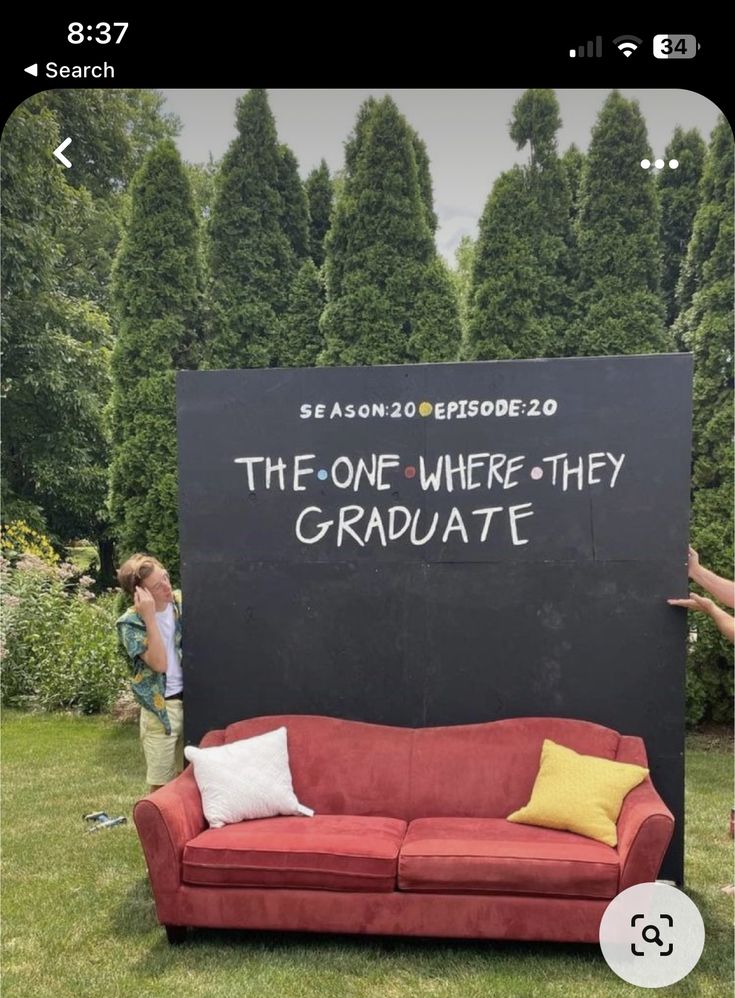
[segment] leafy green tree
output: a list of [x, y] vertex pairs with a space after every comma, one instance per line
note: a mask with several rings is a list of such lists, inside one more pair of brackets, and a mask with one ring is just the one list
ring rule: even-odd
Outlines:
[[378, 102], [371, 98], [360, 109], [354, 133], [346, 146], [346, 168], [344, 188], [336, 205], [332, 227], [328, 235], [326, 261], [327, 305], [321, 320], [326, 345], [319, 362], [330, 364], [370, 364], [455, 359], [459, 348], [460, 332], [456, 300], [446, 269], [438, 262], [416, 159], [415, 135], [389, 96]]
[[210, 220], [210, 300], [212, 328], [210, 335], [209, 366], [226, 368], [269, 366], [273, 361], [279, 339], [279, 321], [286, 309], [297, 263], [291, 240], [283, 227], [284, 203], [280, 188], [284, 167], [273, 118], [264, 89], [253, 89], [238, 100], [236, 110], [237, 135], [224, 155], [217, 183], [217, 192]]
[[186, 173], [174, 144], [165, 140], [149, 154], [131, 186], [131, 218], [115, 264], [113, 292], [116, 312], [117, 336], [112, 361], [114, 384], [111, 409], [113, 449], [110, 503], [122, 558], [136, 550], [151, 551], [177, 575], [179, 569], [177, 499], [176, 431], [174, 370], [197, 367], [201, 350], [199, 316], [201, 277], [198, 249], [198, 222]]
[[681, 268], [691, 236], [695, 215], [699, 205], [699, 186], [703, 170], [707, 146], [696, 129], [686, 132], [678, 126], [665, 152], [666, 163], [676, 158], [679, 164], [677, 169], [664, 169], [657, 179], [661, 209], [661, 240], [663, 252], [662, 292], [666, 309], [666, 324], [670, 327], [677, 315], [675, 294]]
[[334, 195], [328, 167], [326, 161], [322, 159], [319, 167], [311, 171], [305, 183], [309, 212], [309, 242], [311, 257], [318, 268], [324, 264], [325, 252], [324, 243], [330, 224]]
[[500, 359], [556, 356], [567, 352], [566, 340], [570, 305], [570, 248], [573, 242], [570, 192], [566, 169], [556, 153], [556, 133], [561, 124], [556, 96], [552, 90], [528, 90], [515, 105], [509, 134], [519, 148], [529, 147], [529, 164], [514, 167], [496, 180], [481, 217], [474, 259], [465, 350], [468, 359]]
[[155, 90], [115, 88], [107, 89], [59, 89], [47, 91], [44, 95], [47, 105], [54, 114], [62, 137], [73, 137], [67, 153], [74, 165], [65, 178], [74, 186], [86, 188], [95, 198], [105, 198], [112, 192], [126, 189], [149, 150], [161, 140], [175, 137], [182, 127], [177, 117], [163, 111], [165, 99]]
[[[733, 177], [733, 132], [722, 115], [712, 133], [703, 171], [700, 202], [678, 288], [680, 314], [673, 332], [694, 356], [693, 420], [693, 474], [692, 543], [699, 551], [701, 563], [727, 578], [732, 577], [733, 553], [732, 515], [734, 503], [732, 429], [733, 407], [733, 273], [733, 207], [735, 196]], [[697, 640], [691, 647], [689, 676], [689, 717], [694, 723], [706, 717], [723, 723], [732, 721], [733, 699], [732, 650], [709, 618], [696, 615]]]
[[43, 93], [25, 101], [9, 118], [3, 135], [2, 182], [3, 253], [2, 262], [3, 351], [3, 514], [6, 519], [25, 518], [38, 527], [48, 528], [60, 543], [74, 536], [98, 537], [105, 499], [105, 442], [101, 410], [108, 393], [110, 332], [107, 318], [93, 301], [70, 296], [63, 281], [66, 259], [63, 235], [88, 208], [89, 194], [71, 187], [63, 170], [48, 169], [47, 151], [60, 143], [58, 123]]
[[[102, 584], [113, 584], [114, 568], [106, 498], [109, 461], [109, 436], [103, 416], [111, 388], [109, 357], [112, 346], [109, 288], [111, 268], [129, 206], [127, 187], [146, 150], [159, 139], [177, 133], [177, 119], [163, 113], [163, 97], [151, 90], [59, 89], [36, 94], [12, 114], [3, 141], [5, 367], [7, 389], [4, 496], [6, 517], [14, 510], [52, 532], [58, 545], [81, 535], [95, 540], [99, 546]], [[67, 171], [48, 156], [64, 137], [73, 138], [67, 152], [74, 166]]]
[[66, 152], [74, 166], [64, 174], [66, 181], [78, 191], [78, 207], [59, 236], [64, 245], [63, 261], [57, 273], [58, 286], [69, 296], [91, 298], [106, 312], [110, 311], [109, 282], [113, 260], [122, 234], [128, 206], [127, 189], [146, 152], [162, 139], [174, 137], [180, 131], [180, 123], [176, 117], [163, 111], [164, 100], [161, 94], [152, 90], [116, 88], [108, 89], [52, 89], [40, 96], [57, 120], [60, 136], [73, 138]]
[[660, 291], [661, 262], [660, 213], [653, 177], [639, 166], [643, 158], [651, 158], [645, 123], [637, 102], [623, 98], [618, 91], [612, 91], [603, 106], [593, 131], [583, 174], [577, 230], [579, 255], [578, 314], [571, 335], [572, 351], [580, 355], [598, 355], [660, 352], [671, 348], [671, 342], [664, 323], [664, 309]]

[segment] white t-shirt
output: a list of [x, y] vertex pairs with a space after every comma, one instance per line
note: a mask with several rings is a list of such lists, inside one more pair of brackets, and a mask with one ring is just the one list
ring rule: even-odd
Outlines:
[[166, 682], [165, 693], [167, 697], [183, 691], [183, 673], [175, 645], [175, 618], [173, 605], [169, 603], [164, 610], [156, 613], [156, 622], [166, 650], [167, 659]]

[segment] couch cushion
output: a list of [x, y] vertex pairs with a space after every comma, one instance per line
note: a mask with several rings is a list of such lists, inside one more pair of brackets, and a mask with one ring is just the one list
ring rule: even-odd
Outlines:
[[410, 823], [399, 857], [398, 889], [409, 891], [489, 892], [599, 898], [613, 898], [617, 890], [619, 870], [618, 853], [609, 846], [568, 832], [512, 824], [503, 819], [485, 818], [424, 818]]
[[258, 887], [303, 888], [348, 891], [392, 891], [396, 888], [397, 858], [407, 825], [400, 819], [337, 815], [317, 815], [312, 818], [278, 817], [254, 820], [205, 831], [187, 843], [183, 857], [183, 881], [190, 884]]
[[[323, 816], [333, 814], [379, 817], [387, 816], [405, 820], [409, 817], [409, 777], [413, 729], [309, 715], [276, 715], [252, 718], [232, 724], [225, 731], [226, 743], [267, 732], [282, 725], [287, 728], [289, 760], [294, 792], [298, 799]], [[510, 802], [503, 813], [526, 802], [526, 798]]]
[[[411, 761], [410, 808], [408, 813], [386, 810], [381, 812], [413, 820], [421, 818], [450, 817], [503, 818], [528, 802], [538, 771], [543, 740], [549, 738], [578, 752], [612, 760], [616, 758], [620, 735], [612, 730], [590, 722], [560, 718], [514, 718], [479, 724], [415, 729]], [[299, 798], [318, 810], [318, 805], [298, 787], [294, 777], [294, 788]]]

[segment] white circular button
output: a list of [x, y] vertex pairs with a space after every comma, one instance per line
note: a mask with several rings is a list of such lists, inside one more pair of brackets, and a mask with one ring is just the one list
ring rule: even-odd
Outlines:
[[626, 982], [640, 987], [655, 988], [668, 986], [684, 978], [696, 965], [703, 951], [705, 936], [704, 923], [697, 907], [686, 894], [674, 887], [660, 883], [643, 883], [627, 889], [611, 901], [604, 913], [599, 930], [600, 944], [605, 960], [613, 971]]

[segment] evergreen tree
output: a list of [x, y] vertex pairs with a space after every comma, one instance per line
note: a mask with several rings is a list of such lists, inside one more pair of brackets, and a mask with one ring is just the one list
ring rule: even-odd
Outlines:
[[196, 164], [184, 163], [191, 190], [197, 216], [201, 223], [205, 222], [211, 217], [216, 193], [216, 180], [220, 167], [211, 154], [206, 164]]
[[[734, 499], [732, 431], [733, 409], [733, 265], [733, 208], [735, 196], [733, 177], [733, 133], [724, 117], [720, 117], [711, 137], [701, 184], [701, 198], [677, 292], [681, 309], [674, 333], [694, 355], [693, 424], [693, 472], [692, 545], [699, 551], [701, 563], [727, 578], [732, 576], [733, 552], [732, 517]], [[708, 617], [696, 616], [697, 641], [691, 647], [689, 676], [689, 720], [696, 722], [705, 717], [722, 722], [732, 721], [733, 697], [732, 650]]]
[[544, 165], [556, 157], [556, 134], [562, 124], [557, 100], [553, 90], [528, 89], [515, 104], [509, 133], [511, 138], [516, 144], [517, 149], [524, 149], [527, 143], [529, 147], [531, 168]]
[[[575, 144], [571, 144], [561, 158], [562, 164], [566, 174], [569, 190], [571, 209], [571, 219], [573, 226], [576, 221], [578, 213], [582, 179], [585, 157]], [[576, 271], [572, 267], [572, 273]]]
[[651, 158], [645, 124], [636, 101], [628, 101], [614, 90], [605, 102], [594, 128], [583, 175], [578, 222], [579, 284], [578, 313], [571, 336], [574, 352], [580, 355], [628, 354], [666, 351], [671, 345], [664, 323], [664, 310], [660, 292], [661, 251], [660, 240], [660, 214], [653, 177], [639, 166], [643, 158]]
[[344, 292], [344, 269], [351, 258], [351, 249], [350, 245], [352, 218], [356, 211], [357, 205], [353, 191], [355, 186], [353, 179], [357, 172], [359, 154], [363, 147], [367, 133], [378, 103], [374, 97], [369, 97], [360, 107], [354, 129], [345, 144], [345, 168], [335, 177], [334, 192], [334, 210], [330, 228], [325, 241], [325, 282], [328, 301], [338, 299]]
[[675, 158], [679, 164], [677, 169], [664, 169], [657, 178], [661, 208], [661, 239], [663, 254], [662, 294], [665, 302], [667, 327], [672, 324], [677, 314], [675, 294], [682, 263], [685, 258], [699, 201], [699, 184], [701, 179], [706, 151], [706, 146], [697, 129], [686, 132], [677, 127], [665, 153], [666, 163]]
[[556, 96], [552, 90], [528, 90], [516, 104], [509, 134], [520, 149], [529, 146], [530, 160], [525, 167], [515, 166], [497, 179], [481, 217], [474, 261], [465, 352], [469, 359], [494, 359], [546, 357], [564, 354], [570, 302], [569, 254], [573, 239], [570, 219], [571, 203], [567, 172], [556, 152], [556, 132], [561, 124]]
[[296, 261], [301, 264], [309, 254], [309, 224], [307, 196], [298, 172], [298, 163], [294, 154], [286, 145], [280, 145], [279, 150], [278, 187], [282, 200], [282, 208], [281, 225], [289, 240]]
[[459, 346], [460, 332], [456, 301], [446, 270], [438, 264], [416, 160], [414, 135], [389, 96], [378, 102], [370, 100], [361, 107], [354, 135], [346, 145], [346, 174], [344, 188], [336, 206], [332, 228], [328, 236], [326, 265], [327, 305], [321, 320], [326, 344], [320, 362], [334, 364], [372, 364], [455, 359]]
[[[567, 318], [567, 323], [574, 313], [575, 305], [575, 293], [576, 279], [579, 272], [579, 250], [577, 242], [578, 220], [585, 160], [585, 156], [573, 143], [566, 151], [562, 157], [562, 163], [566, 176], [569, 189], [570, 201], [570, 222], [568, 234], [567, 265], [569, 301], [569, 314]], [[568, 325], [563, 334], [564, 347], [558, 353], [568, 355], [574, 352]]]
[[291, 242], [282, 225], [284, 210], [279, 178], [283, 169], [274, 122], [265, 90], [253, 89], [238, 100], [236, 111], [237, 135], [224, 156], [217, 182], [217, 192], [210, 220], [210, 301], [212, 329], [209, 338], [209, 366], [228, 368], [269, 366], [278, 346], [279, 318], [285, 311], [297, 264]]
[[467, 335], [469, 312], [469, 301], [474, 263], [476, 244], [470, 235], [466, 234], [461, 237], [455, 252], [455, 268], [449, 272], [452, 280], [458, 305], [462, 335], [460, 355], [465, 360], [468, 354]]
[[279, 367], [298, 367], [315, 366], [320, 352], [323, 346], [323, 341], [319, 327], [320, 318], [324, 307], [324, 288], [318, 271], [312, 259], [308, 258], [302, 265], [293, 284], [288, 308], [283, 321], [283, 333], [279, 357]]
[[425, 219], [433, 235], [437, 231], [438, 220], [433, 207], [433, 193], [429, 159], [425, 144], [418, 134], [413, 129], [409, 128], [414, 150], [417, 168], [417, 177], [420, 195], [425, 209]]
[[535, 311], [531, 289], [533, 285], [533, 245], [524, 229], [524, 222], [531, 210], [524, 173], [521, 167], [515, 166], [496, 179], [480, 220], [472, 273], [466, 342], [466, 357], [471, 360], [542, 356], [546, 347], [546, 336], [540, 344], [533, 335]]
[[459, 315], [459, 303], [454, 285], [447, 264], [436, 254], [426, 267], [417, 273], [415, 282], [416, 294], [413, 303], [408, 302], [411, 330], [407, 346], [407, 360], [411, 363], [449, 361], [459, 360], [462, 336]]
[[131, 218], [114, 267], [113, 288], [118, 333], [112, 360], [114, 383], [111, 411], [113, 450], [110, 503], [117, 534], [121, 559], [136, 550], [150, 551], [164, 562], [176, 577], [179, 571], [175, 396], [175, 370], [196, 367], [199, 359], [199, 305], [201, 278], [198, 253], [198, 225], [190, 185], [176, 148], [167, 140], [148, 155], [131, 186]]
[[333, 189], [328, 168], [326, 161], [322, 159], [319, 167], [311, 171], [305, 183], [309, 212], [309, 243], [311, 256], [317, 267], [322, 267], [325, 257], [325, 238], [330, 226], [333, 201]]
[[[202, 275], [202, 286], [207, 287], [210, 277], [208, 269], [211, 253], [209, 222], [212, 213], [216, 192], [217, 177], [219, 170], [219, 165], [210, 154], [207, 164], [197, 164], [183, 163], [192, 194], [196, 216], [199, 223], [199, 252]], [[210, 325], [202, 318], [202, 329], [206, 328]], [[205, 311], [205, 305], [203, 301], [202, 306], [202, 316]]]

